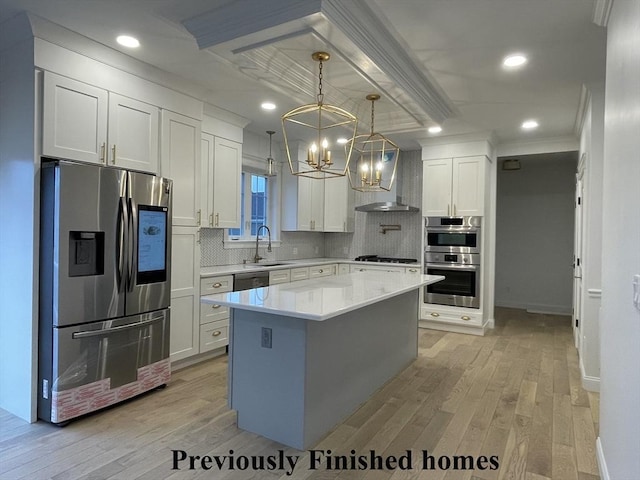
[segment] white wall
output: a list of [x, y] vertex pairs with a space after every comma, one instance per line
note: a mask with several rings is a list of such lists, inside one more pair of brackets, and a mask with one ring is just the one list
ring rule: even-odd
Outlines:
[[640, 466], [640, 313], [634, 306], [632, 300], [632, 276], [640, 273], [640, 4], [637, 0], [616, 0], [613, 5], [607, 29], [607, 54], [605, 111], [603, 194], [603, 246], [602, 269], [601, 352], [600, 436], [598, 442], [598, 453], [604, 479], [622, 480], [639, 478]]
[[0, 407], [28, 421], [35, 421], [36, 405], [32, 395], [35, 390], [37, 370], [37, 265], [35, 265], [38, 229], [36, 223], [38, 217], [37, 172], [34, 147], [35, 110], [34, 44], [28, 20], [23, 16], [0, 26], [0, 267]]
[[577, 152], [519, 157], [522, 169], [513, 171], [501, 171], [501, 158], [498, 162], [496, 213], [496, 272], [495, 305], [546, 312], [570, 314], [572, 302], [572, 270], [575, 176]]

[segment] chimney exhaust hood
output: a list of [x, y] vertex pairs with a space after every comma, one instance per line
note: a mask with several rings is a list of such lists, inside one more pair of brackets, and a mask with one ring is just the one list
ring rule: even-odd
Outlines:
[[356, 211], [367, 212], [418, 212], [421, 210], [416, 207], [407, 205], [402, 202], [402, 197], [395, 192], [402, 192], [402, 171], [401, 169], [395, 182], [394, 182], [390, 191], [386, 191], [373, 193], [366, 193], [364, 198], [376, 200], [373, 202], [354, 207]]

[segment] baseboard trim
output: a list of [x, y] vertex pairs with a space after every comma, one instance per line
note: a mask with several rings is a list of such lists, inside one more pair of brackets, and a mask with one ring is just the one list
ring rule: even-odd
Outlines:
[[611, 480], [604, 455], [600, 436], [596, 440], [596, 454], [599, 471], [601, 480]]
[[513, 302], [496, 301], [495, 306], [500, 307], [511, 308], [525, 310], [530, 313], [548, 314], [557, 315], [571, 315], [571, 306], [536, 304], [532, 304]]
[[579, 366], [580, 370], [582, 387], [586, 390], [593, 392], [600, 392], [600, 377], [590, 376], [586, 375], [583, 362], [581, 357], [579, 357]]
[[485, 332], [486, 324], [483, 326], [470, 326], [426, 320], [419, 320], [418, 324], [419, 328], [434, 329], [436, 330], [475, 335], [480, 336], [484, 336]]
[[493, 318], [489, 318], [486, 324], [486, 328], [494, 329], [495, 327], [495, 319]]

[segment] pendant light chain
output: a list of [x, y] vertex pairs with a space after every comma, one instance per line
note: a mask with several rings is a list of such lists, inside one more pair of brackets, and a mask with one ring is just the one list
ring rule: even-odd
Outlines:
[[371, 106], [371, 135], [373, 135], [374, 131], [374, 109], [375, 101], [373, 98], [371, 101], [372, 108]]
[[321, 104], [323, 103], [322, 82], [323, 76], [322, 70], [323, 68], [323, 61], [319, 59], [319, 77], [318, 75], [319, 81], [319, 93], [317, 97], [318, 103]]

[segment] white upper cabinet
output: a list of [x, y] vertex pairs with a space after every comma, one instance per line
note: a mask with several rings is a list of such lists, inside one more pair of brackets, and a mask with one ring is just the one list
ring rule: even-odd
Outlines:
[[163, 110], [161, 116], [162, 130], [161, 175], [173, 180], [173, 225], [190, 226], [198, 226], [201, 214], [200, 207], [201, 121], [169, 111]]
[[108, 104], [108, 91], [58, 75], [47, 72], [44, 76], [42, 150], [44, 155], [99, 164], [104, 164], [106, 160]]
[[484, 212], [484, 189], [486, 162], [486, 157], [482, 156], [464, 157], [423, 161], [423, 193], [422, 216], [482, 216]]
[[355, 222], [354, 195], [354, 190], [350, 188], [348, 177], [343, 177], [332, 178], [324, 180], [324, 232], [353, 232]]
[[159, 108], [154, 106], [110, 92], [109, 97], [108, 142], [108, 163], [115, 166], [154, 173], [158, 173], [159, 119]]
[[242, 170], [242, 144], [203, 132], [201, 142], [202, 169], [201, 174], [201, 190], [202, 226], [213, 228], [238, 228], [241, 224], [241, 192]]
[[153, 173], [158, 173], [158, 161], [159, 109], [155, 106], [113, 93], [94, 86], [52, 73], [46, 72], [44, 76], [43, 119], [43, 155], [100, 164], [104, 164]]
[[[283, 175], [282, 216], [282, 231], [323, 231], [324, 227], [324, 222], [325, 180], [299, 176], [290, 175], [286, 173]], [[328, 181], [334, 181], [334, 179]]]
[[212, 226], [216, 228], [237, 228], [241, 226], [241, 189], [242, 167], [242, 144], [215, 136], [214, 146], [213, 169], [213, 197], [211, 215]]

